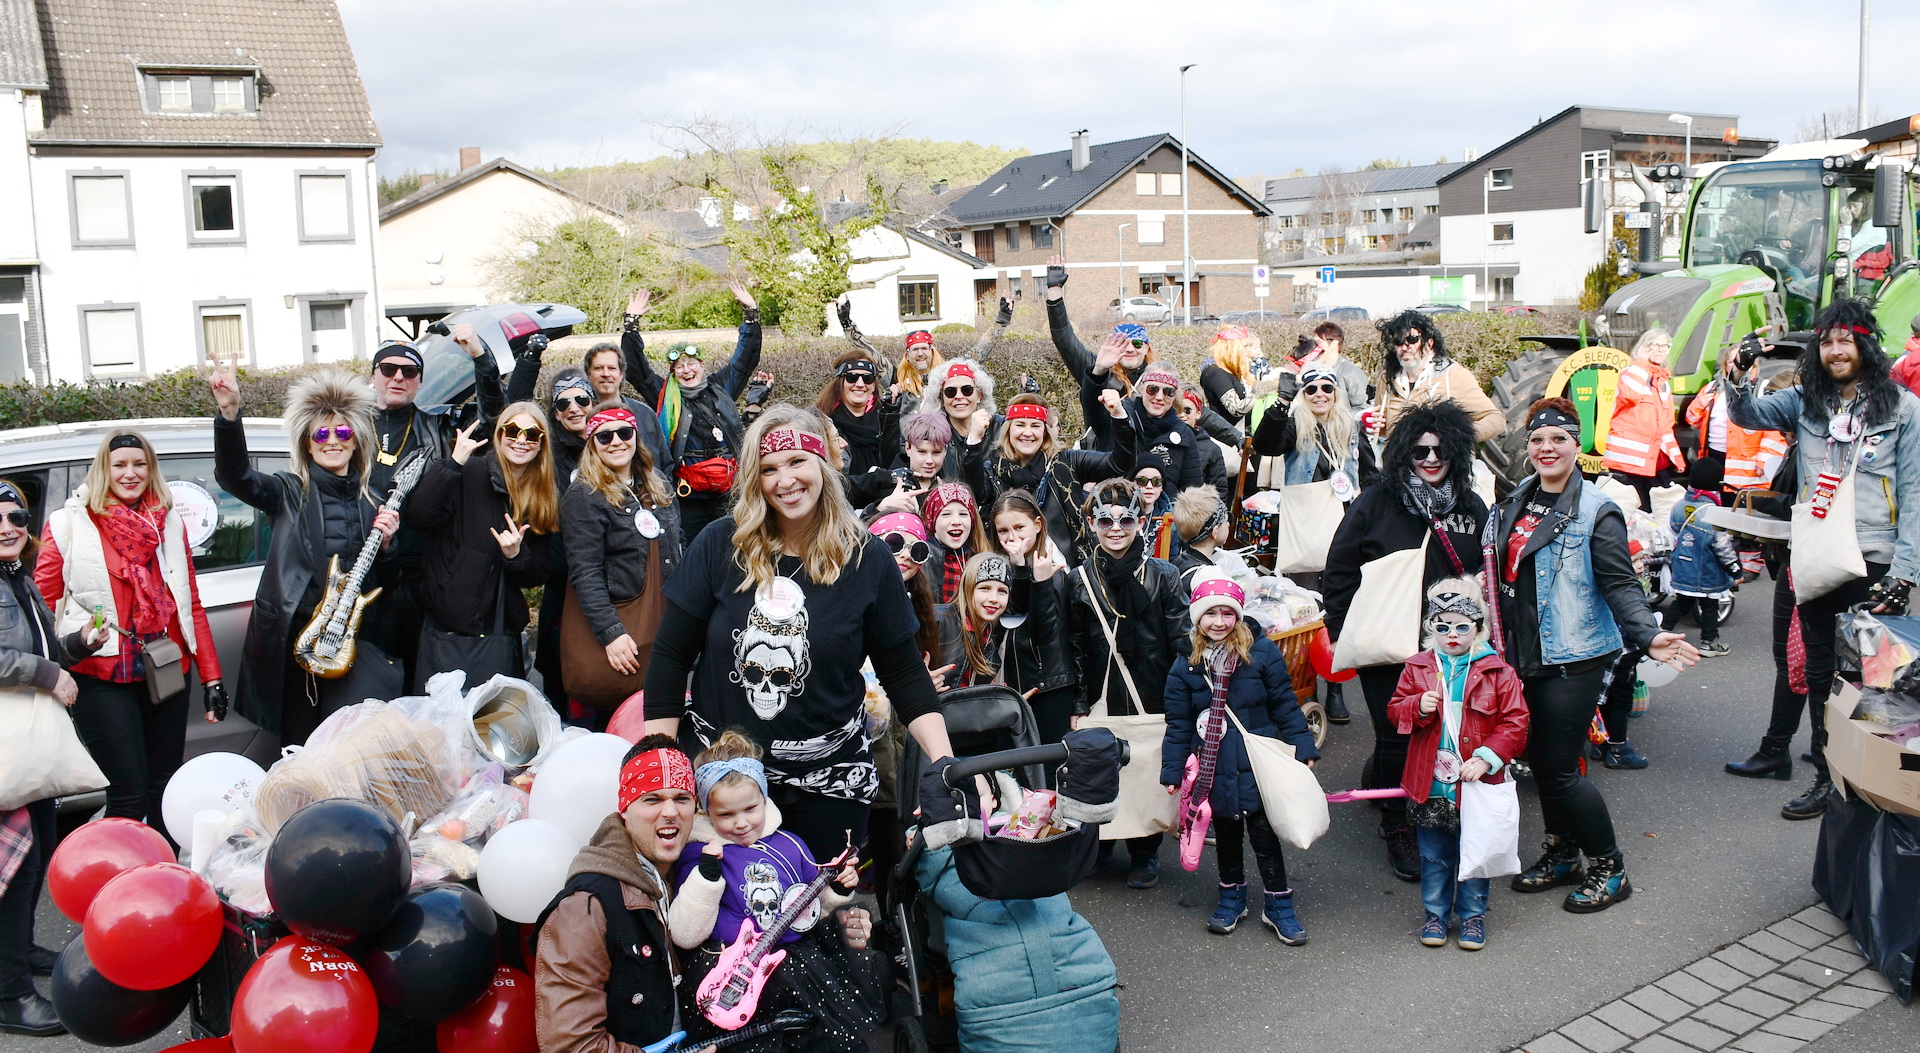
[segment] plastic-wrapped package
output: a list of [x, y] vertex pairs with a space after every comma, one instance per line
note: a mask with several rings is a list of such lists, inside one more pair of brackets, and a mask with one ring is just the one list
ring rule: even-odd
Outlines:
[[1886, 726], [1889, 735], [1895, 735], [1920, 723], [1920, 700], [1910, 695], [1868, 687], [1861, 692], [1860, 700], [1853, 715], [1855, 719], [1871, 721]]
[[537, 766], [558, 747], [564, 728], [560, 715], [543, 695], [527, 681], [498, 674], [465, 694], [463, 720], [468, 748], [514, 769]]
[[451, 785], [460, 785], [472, 770], [485, 763], [488, 757], [472, 755], [469, 712], [463, 691], [465, 673], [462, 669], [435, 674], [428, 680], [426, 695], [401, 697], [391, 701], [393, 707], [412, 720], [433, 725], [439, 729], [447, 744], [447, 757], [451, 763], [444, 774]]
[[265, 889], [265, 861], [272, 840], [259, 829], [259, 824], [249, 812], [243, 810], [231, 818], [201, 871], [225, 902], [240, 910], [257, 915], [267, 915], [273, 910]]
[[1842, 616], [1836, 640], [1836, 661], [1841, 670], [1858, 670], [1863, 687], [1920, 700], [1920, 625], [1920, 618], [1855, 612]]
[[410, 718], [387, 702], [369, 701], [340, 709], [320, 725], [305, 748], [275, 764], [257, 789], [252, 803], [266, 832], [273, 833], [300, 808], [325, 798], [344, 797], [365, 801], [383, 809], [403, 827], [413, 817], [437, 815], [444, 808], [456, 785], [448, 780], [447, 773], [456, 767], [445, 735], [435, 725]]
[[417, 840], [430, 837], [479, 845], [508, 823], [527, 816], [529, 799], [526, 793], [504, 782], [505, 770], [495, 763], [475, 773], [445, 809], [424, 821], [419, 828]]

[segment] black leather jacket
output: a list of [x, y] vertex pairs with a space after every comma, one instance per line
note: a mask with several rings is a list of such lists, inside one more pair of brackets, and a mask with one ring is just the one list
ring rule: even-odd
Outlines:
[[[682, 556], [680, 521], [676, 502], [650, 510], [661, 531], [651, 542], [638, 530], [636, 516], [643, 506], [632, 496], [621, 509], [583, 483], [575, 482], [568, 490], [561, 503], [562, 543], [566, 550], [571, 587], [581, 610], [603, 647], [627, 633], [614, 606], [642, 595], [649, 587], [662, 588]], [[659, 544], [661, 582], [647, 581], [648, 544]]]
[[[1141, 569], [1152, 612], [1132, 627], [1133, 646], [1122, 655], [1146, 712], [1163, 713], [1164, 688], [1175, 659], [1190, 645], [1186, 588], [1172, 563], [1147, 556]], [[1067, 619], [1081, 695], [1073, 711], [1084, 716], [1099, 699], [1105, 686], [1110, 716], [1132, 712], [1132, 703], [1116, 662], [1109, 668], [1110, 649], [1100, 618], [1118, 634], [1120, 629], [1095, 557], [1072, 571], [1068, 584], [1069, 602]]]

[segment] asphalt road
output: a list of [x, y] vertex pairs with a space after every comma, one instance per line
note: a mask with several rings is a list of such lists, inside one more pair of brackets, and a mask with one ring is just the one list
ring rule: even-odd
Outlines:
[[[1593, 771], [1611, 807], [1636, 890], [1631, 899], [1600, 915], [1563, 913], [1558, 893], [1518, 896], [1496, 882], [1489, 917], [1489, 947], [1475, 954], [1420, 947], [1412, 936], [1421, 918], [1417, 887], [1391, 876], [1373, 811], [1365, 805], [1336, 805], [1332, 831], [1309, 851], [1288, 851], [1287, 865], [1311, 944], [1285, 948], [1253, 917], [1224, 939], [1204, 931], [1216, 881], [1210, 852], [1197, 873], [1182, 872], [1169, 845], [1160, 888], [1129, 891], [1120, 871], [1105, 872], [1075, 890], [1074, 901], [1103, 937], [1120, 970], [1125, 1049], [1248, 1051], [1291, 1048], [1337, 1053], [1433, 1048], [1500, 1053], [1815, 902], [1809, 879], [1818, 824], [1778, 819], [1778, 807], [1807, 783], [1804, 765], [1791, 782], [1741, 780], [1720, 772], [1721, 763], [1750, 753], [1763, 726], [1771, 682], [1764, 592], [1748, 591], [1724, 634], [1734, 653], [1707, 661], [1654, 695], [1650, 712], [1631, 726], [1632, 739], [1653, 763], [1639, 772]], [[1823, 1038], [1813, 1049], [1852, 1053], [1901, 1053], [1913, 1049], [1920, 1011], [1889, 999]], [[1328, 790], [1356, 786], [1372, 733], [1359, 706], [1353, 723], [1333, 729], [1319, 773]], [[1522, 855], [1530, 862], [1541, 833], [1531, 785], [1522, 783]], [[0, 1053], [86, 1050], [75, 1040], [0, 1038]], [[43, 904], [39, 940], [57, 949], [74, 928]], [[131, 1050], [158, 1051], [185, 1039], [184, 1020], [174, 1029]]]

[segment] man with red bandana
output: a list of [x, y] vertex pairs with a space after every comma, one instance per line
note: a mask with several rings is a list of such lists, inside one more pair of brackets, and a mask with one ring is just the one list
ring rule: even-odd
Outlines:
[[621, 770], [616, 812], [608, 815], [569, 868], [569, 880], [539, 921], [535, 969], [537, 1034], [540, 1050], [573, 1053], [632, 1053], [679, 1030], [676, 994], [678, 971], [666, 926], [669, 891], [661, 873], [679, 857], [691, 831], [695, 806], [693, 765], [670, 736], [648, 735], [629, 751]]

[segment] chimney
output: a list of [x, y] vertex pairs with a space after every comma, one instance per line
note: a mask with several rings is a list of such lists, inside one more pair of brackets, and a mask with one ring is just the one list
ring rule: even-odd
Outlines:
[[931, 187], [931, 192], [935, 195], [942, 195], [948, 192], [949, 188], [949, 181], [946, 179], [941, 179], [934, 182]]
[[462, 147], [459, 152], [460, 170], [464, 171], [481, 163], [481, 147]]
[[1082, 129], [1075, 132], [1071, 138], [1071, 164], [1070, 171], [1078, 172], [1087, 168], [1090, 163], [1090, 149], [1087, 129]]
[[438, 176], [436, 172], [420, 173], [418, 186], [423, 189], [433, 185], [438, 181]]

